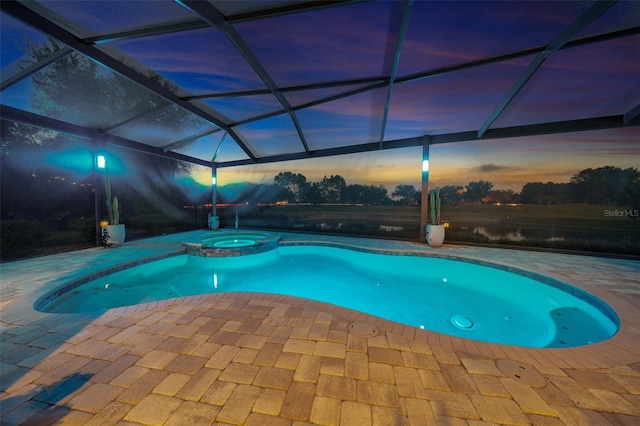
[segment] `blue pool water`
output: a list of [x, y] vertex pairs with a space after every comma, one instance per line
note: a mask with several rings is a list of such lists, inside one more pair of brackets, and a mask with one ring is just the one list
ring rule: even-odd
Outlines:
[[567, 347], [584, 345], [607, 339], [617, 332], [618, 320], [614, 312], [601, 300], [567, 284], [548, 279], [544, 283], [522, 275], [472, 263], [434, 258], [375, 254], [330, 247], [306, 246], [284, 246], [265, 253], [234, 257], [212, 258], [182, 255], [138, 266], [108, 275], [78, 286], [71, 284], [41, 298], [36, 307], [43, 311], [55, 313], [76, 312], [93, 312], [111, 308], [197, 294], [228, 292], [260, 292], [296, 296], [331, 303], [416, 327], [483, 341], [530, 347]]

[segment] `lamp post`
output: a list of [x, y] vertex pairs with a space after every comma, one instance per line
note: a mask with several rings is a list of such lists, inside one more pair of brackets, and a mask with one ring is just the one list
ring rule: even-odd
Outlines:
[[422, 157], [422, 174], [421, 187], [422, 191], [421, 202], [421, 215], [420, 238], [424, 241], [427, 232], [425, 232], [428, 219], [429, 198], [428, 195], [429, 173], [429, 151], [430, 135], [423, 136], [423, 142], [422, 146], [423, 150]]
[[95, 226], [96, 245], [100, 245], [101, 239], [102, 230], [100, 216], [100, 209], [98, 200], [101, 194], [100, 193], [98, 182], [98, 170], [104, 170], [106, 166], [106, 160], [104, 155], [98, 154], [95, 156], [94, 173], [94, 204]]
[[219, 228], [219, 217], [217, 214], [217, 169], [215, 163], [212, 162], [212, 208], [211, 213], [208, 217], [208, 225], [209, 229], [214, 230]]

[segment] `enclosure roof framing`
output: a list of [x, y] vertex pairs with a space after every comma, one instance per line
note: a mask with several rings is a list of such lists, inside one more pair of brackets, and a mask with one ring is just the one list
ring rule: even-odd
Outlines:
[[16, 1], [1, 2], [2, 10], [18, 18], [24, 22], [40, 30], [44, 33], [58, 40], [102, 65], [127, 78], [173, 103], [186, 109], [228, 132], [251, 159], [256, 159], [251, 151], [231, 128], [217, 118], [181, 99], [174, 93], [119, 61], [90, 45], [86, 45], [79, 39], [55, 23], [35, 13], [30, 9]]
[[224, 15], [208, 3], [196, 0], [179, 0], [183, 5], [191, 10], [204, 20], [222, 31], [231, 41], [241, 54], [247, 61], [266, 85], [271, 93], [275, 96], [291, 118], [302, 143], [305, 151], [309, 151], [306, 141], [298, 120], [291, 106], [287, 100], [280, 92], [275, 82], [271, 77], [268, 72], [233, 26], [227, 23]]
[[[311, 158], [316, 158], [392, 149], [422, 146], [425, 141], [432, 145], [478, 140], [477, 131], [470, 130], [463, 132], [425, 136], [387, 141], [381, 149], [378, 143], [363, 144], [318, 150], [309, 153], [301, 152], [263, 157], [256, 161], [250, 159], [221, 162], [217, 162], [216, 167], [220, 168], [249, 165], [258, 163], [262, 164]], [[625, 115], [618, 115], [560, 122], [548, 123], [540, 125], [517, 126], [506, 128], [495, 128], [487, 131], [486, 139], [495, 139], [514, 138], [526, 136], [555, 134], [619, 128], [640, 125], [636, 115], [634, 124], [625, 123]], [[93, 139], [103, 134], [98, 131], [71, 124], [39, 115], [0, 105], [0, 114], [4, 119], [35, 126], [59, 132]], [[118, 137], [108, 137], [107, 141], [112, 145], [161, 156], [165, 154], [169, 157], [202, 165], [210, 165], [207, 161], [178, 154], [170, 151], [173, 146], [166, 146], [159, 149], [124, 138]], [[189, 141], [178, 141], [170, 145], [180, 145]], [[204, 132], [193, 137], [199, 137], [209, 133]]]
[[510, 89], [500, 103], [481, 127], [478, 132], [478, 136], [481, 138], [491, 125], [520, 91], [548, 57], [558, 50], [572, 38], [613, 5], [617, 1], [600, 1], [595, 4], [573, 22], [559, 34], [547, 45], [543, 51], [539, 52], [523, 73], [521, 74], [516, 82]]
[[380, 139], [380, 147], [381, 149], [384, 141], [385, 130], [393, 86], [398, 69], [401, 53], [409, 21], [411, 6], [414, 0], [407, 0], [402, 10], [402, 18], [398, 32], [393, 58], [391, 62], [391, 70], [388, 82], [386, 96], [384, 104], [384, 109], [381, 126]]
[[[108, 140], [114, 144], [199, 164], [209, 164], [213, 157], [219, 167], [303, 159], [421, 145], [427, 134], [430, 144], [518, 137], [620, 128], [640, 125], [638, 98], [640, 3], [631, 1], [558, 2], [415, 2], [411, 0], [377, 1], [210, 1], [180, 0], [158, 4], [151, 1], [123, 2], [48, 2], [0, 1], [4, 28], [17, 39], [54, 40], [66, 46], [44, 58], [18, 57], [11, 63], [2, 62], [2, 118]], [[48, 117], [28, 100], [35, 76], [65, 62], [71, 54], [98, 63], [99, 75], [118, 74], [138, 86], [152, 99], [146, 109], [135, 109], [103, 119], [94, 127], [87, 126], [75, 115]], [[140, 130], [154, 123], [167, 140]], [[185, 119], [179, 126], [166, 118], [177, 110]], [[231, 136], [221, 148], [220, 130]], [[13, 50], [3, 36], [3, 54]], [[109, 104], [97, 97], [91, 105]]]

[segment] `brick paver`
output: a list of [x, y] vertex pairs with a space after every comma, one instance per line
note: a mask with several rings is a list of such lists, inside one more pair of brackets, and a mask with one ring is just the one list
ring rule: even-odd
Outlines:
[[257, 374], [253, 383], [258, 386], [283, 390], [287, 390], [290, 386], [293, 379], [294, 373], [293, 371], [287, 369], [274, 367], [262, 367]]
[[482, 420], [489, 422], [504, 424], [521, 425], [526, 425], [530, 424], [527, 417], [518, 405], [512, 399], [486, 396], [480, 395], [471, 395], [470, 397]]
[[114, 400], [118, 395], [125, 390], [121, 387], [98, 383], [90, 386], [85, 389], [67, 404], [70, 408], [94, 413], [98, 412]]
[[[504, 378], [499, 380], [511, 397], [515, 400], [525, 413], [533, 414], [537, 414], [549, 416], [556, 416], [555, 410], [549, 406], [537, 392], [531, 387], [509, 378]], [[501, 397], [505, 395], [497, 395]]]
[[158, 369], [163, 369], [179, 355], [172, 352], [161, 350], [154, 350], [140, 359], [136, 364], [137, 365], [143, 367]]
[[136, 404], [154, 390], [170, 373], [163, 370], [150, 370], [138, 380], [124, 390], [116, 399], [121, 402], [125, 402], [131, 404]]
[[310, 420], [313, 424], [324, 425], [338, 425], [340, 420], [341, 406], [341, 401], [338, 399], [330, 398], [322, 396], [316, 396], [314, 399], [310, 416]]
[[509, 397], [511, 395], [509, 392], [497, 377], [481, 375], [482, 374], [472, 374], [471, 377], [474, 383], [481, 394], [491, 396]]
[[305, 382], [316, 383], [318, 379], [320, 373], [320, 369], [322, 364], [322, 358], [317, 356], [311, 355], [302, 355], [299, 360], [297, 367], [295, 371], [294, 378], [297, 381], [301, 381]]
[[279, 415], [287, 393], [283, 390], [266, 388], [261, 390], [252, 409], [255, 412], [275, 416]]
[[124, 420], [138, 423], [157, 424], [163, 424], [170, 416], [173, 411], [181, 405], [181, 400], [164, 395], [150, 394], [137, 404], [133, 406], [132, 410], [125, 415]]
[[357, 381], [357, 401], [367, 403], [376, 406], [380, 406], [399, 407], [399, 401], [398, 392], [395, 386], [388, 384], [371, 382], [369, 381]]
[[[33, 282], [46, 286], [56, 268], [34, 273], [31, 267], [18, 274], [19, 264], [3, 264], [3, 289], [11, 298], [2, 302], [0, 392], [1, 424], [168, 424], [300, 425], [304, 424], [349, 425], [524, 424], [547, 425], [584, 424], [631, 424], [640, 423], [640, 344], [637, 339], [640, 306], [620, 297], [606, 300], [617, 309], [625, 327], [612, 340], [580, 348], [545, 350], [479, 343], [408, 327], [321, 303], [265, 294], [223, 294], [184, 298], [109, 311], [97, 317], [48, 315], [34, 312], [28, 291], [12, 292], [4, 289], [26, 285], [21, 276], [28, 272]], [[605, 297], [608, 292], [620, 295], [640, 292], [634, 268], [604, 260], [500, 250], [500, 259], [516, 266], [530, 260], [531, 268], [554, 274]], [[500, 358], [532, 366], [530, 371], [540, 371], [545, 380], [532, 385], [505, 374], [495, 364]], [[354, 321], [372, 321], [380, 331], [376, 337], [364, 338], [350, 333], [347, 326]], [[458, 253], [492, 260], [492, 250], [444, 248], [437, 253]], [[124, 256], [126, 245], [113, 251], [87, 250], [87, 257], [115, 255], [134, 258], [137, 252]], [[68, 273], [85, 252], [63, 257], [59, 274]], [[374, 242], [423, 250], [425, 246], [394, 242]], [[158, 251], [166, 250], [171, 244], [160, 245]]]
[[299, 421], [307, 421], [310, 416], [313, 401], [316, 391], [316, 385], [311, 383], [297, 382], [294, 381], [288, 391], [281, 411], [281, 415], [286, 418]]
[[171, 414], [168, 420], [164, 424], [164, 426], [175, 426], [192, 425], [209, 424], [211, 420], [217, 416], [220, 411], [220, 407], [193, 401], [185, 401], [175, 410]]
[[316, 394], [319, 395], [344, 400], [356, 400], [356, 380], [348, 378], [329, 375], [321, 375], [317, 382]]
[[313, 354], [318, 356], [334, 358], [344, 359], [346, 355], [346, 348], [344, 344], [332, 342], [316, 342], [314, 349]]
[[256, 366], [236, 363], [230, 363], [223, 370], [217, 380], [223, 381], [227, 381], [239, 384], [251, 384], [256, 376], [260, 370], [260, 367]]
[[152, 392], [164, 395], [173, 396], [178, 393], [187, 382], [189, 381], [190, 377], [189, 375], [177, 373], [170, 374], [152, 390], [154, 391]]
[[228, 399], [224, 405], [216, 418], [216, 420], [222, 423], [228, 423], [236, 425], [242, 425], [250, 413], [253, 405], [259, 394], [260, 390], [258, 387], [247, 385], [238, 385]]
[[367, 355], [363, 353], [355, 352], [347, 352], [345, 359], [345, 376], [356, 379], [365, 379], [365, 380], [369, 378], [369, 363]]
[[341, 407], [341, 415], [340, 413], [341, 424], [348, 425], [354, 425], [361, 424], [365, 425], [372, 424], [371, 409], [371, 405], [363, 403], [351, 401], [343, 401]]

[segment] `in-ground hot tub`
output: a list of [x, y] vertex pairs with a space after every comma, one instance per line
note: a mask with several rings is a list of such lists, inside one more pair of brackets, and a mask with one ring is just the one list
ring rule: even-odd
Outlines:
[[261, 232], [225, 230], [210, 233], [204, 236], [197, 242], [186, 242], [187, 253], [191, 255], [205, 257], [227, 257], [261, 253], [275, 249], [278, 245], [280, 237], [269, 233]]

